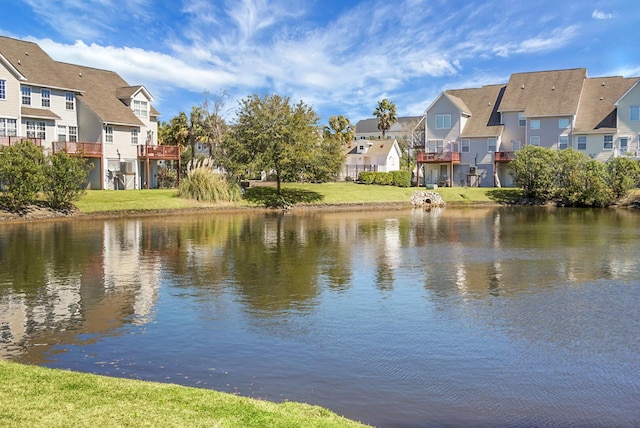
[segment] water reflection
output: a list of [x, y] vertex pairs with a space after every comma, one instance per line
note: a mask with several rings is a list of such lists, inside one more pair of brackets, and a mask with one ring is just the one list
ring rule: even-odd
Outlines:
[[483, 208], [255, 215], [214, 215], [10, 225], [0, 225], [0, 358], [108, 374], [196, 385], [270, 399], [300, 400], [324, 405], [349, 416], [383, 426], [482, 422], [503, 425], [573, 422], [555, 403], [561, 402], [583, 419], [623, 425], [636, 415], [640, 377], [631, 369], [637, 365], [640, 289], [638, 283], [640, 236], [636, 211], [487, 207]]

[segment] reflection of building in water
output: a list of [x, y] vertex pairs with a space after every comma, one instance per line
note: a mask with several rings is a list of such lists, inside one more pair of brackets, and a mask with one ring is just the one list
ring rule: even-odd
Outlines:
[[[46, 361], [46, 353], [56, 344], [77, 343], [80, 335], [97, 335], [111, 332], [129, 322], [148, 322], [158, 296], [161, 263], [157, 255], [145, 254], [141, 244], [142, 238], [140, 220], [123, 222], [105, 222], [102, 231], [102, 245], [91, 256], [65, 259], [69, 266], [59, 266], [54, 254], [48, 254], [49, 259], [40, 260], [44, 267], [43, 284], [31, 284], [27, 292], [0, 295], [0, 358], [35, 363]], [[28, 245], [39, 246], [43, 240], [53, 240], [43, 226], [36, 238], [30, 239]], [[99, 230], [91, 236], [101, 235]]]

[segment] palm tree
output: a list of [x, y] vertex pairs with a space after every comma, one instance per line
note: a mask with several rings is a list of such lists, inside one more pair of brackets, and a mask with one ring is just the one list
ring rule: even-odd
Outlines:
[[378, 128], [382, 133], [382, 138], [385, 138], [386, 133], [397, 120], [396, 111], [396, 107], [394, 103], [389, 101], [386, 98], [379, 102], [377, 107], [372, 114], [378, 118]]

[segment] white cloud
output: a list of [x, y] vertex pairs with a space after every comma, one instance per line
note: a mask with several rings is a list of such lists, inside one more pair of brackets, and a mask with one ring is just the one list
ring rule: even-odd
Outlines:
[[592, 13], [592, 18], [599, 20], [607, 20], [612, 19], [616, 17], [616, 13], [608, 13], [595, 9]]

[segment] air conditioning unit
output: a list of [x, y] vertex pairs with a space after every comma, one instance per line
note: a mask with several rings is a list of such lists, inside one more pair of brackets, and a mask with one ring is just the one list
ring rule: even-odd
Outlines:
[[474, 175], [476, 174], [476, 167], [474, 166], [470, 166], [469, 169], [469, 174]]

